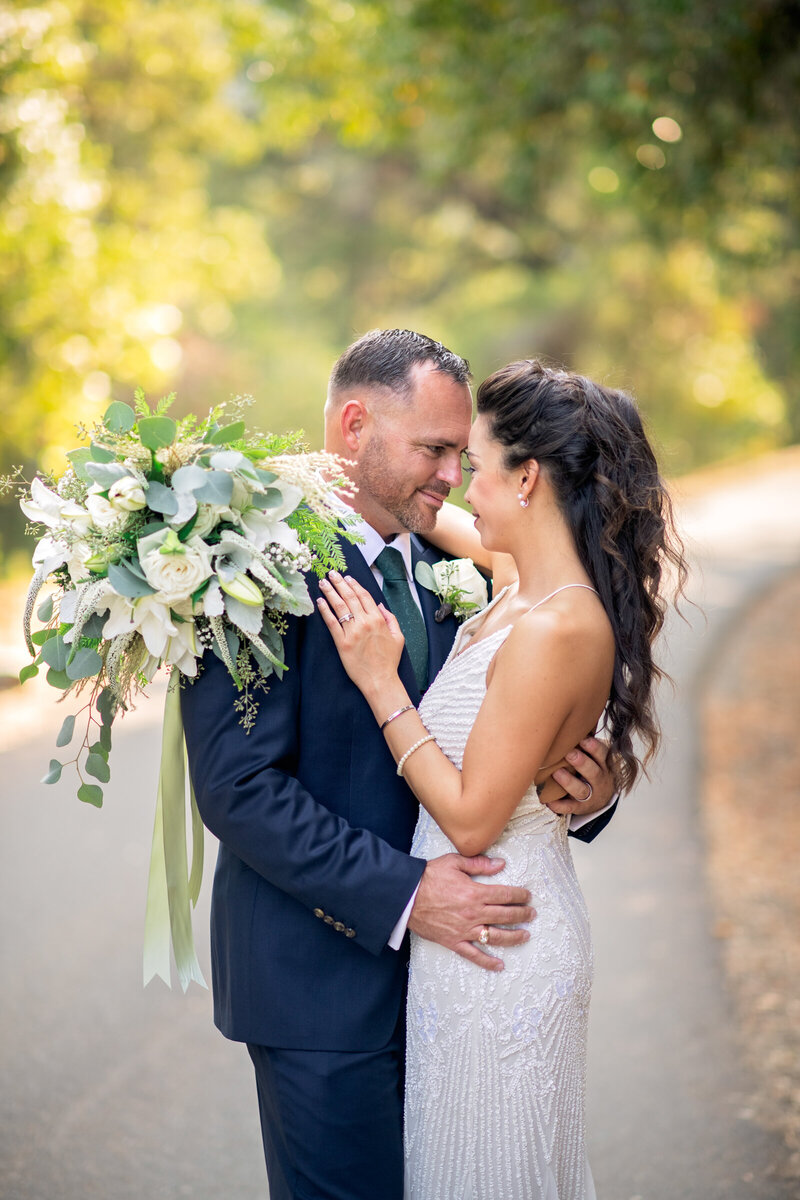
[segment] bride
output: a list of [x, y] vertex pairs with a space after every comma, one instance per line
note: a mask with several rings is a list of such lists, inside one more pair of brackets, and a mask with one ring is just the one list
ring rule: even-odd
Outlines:
[[683, 559], [672, 531], [670, 503], [634, 404], [626, 395], [532, 360], [506, 365], [480, 385], [467, 456], [472, 477], [467, 494], [481, 541], [450, 512], [438, 532], [439, 544], [488, 568], [502, 568], [510, 580], [485, 609], [462, 625], [448, 660], [415, 711], [396, 672], [404, 641], [395, 617], [353, 580], [332, 574], [319, 606], [349, 676], [362, 691], [385, 735], [388, 747], [422, 805], [412, 853], [427, 860], [455, 849], [466, 856], [485, 853], [505, 859], [504, 881], [529, 887], [538, 914], [531, 940], [524, 946], [497, 952], [497, 970], [483, 971], [437, 944], [412, 935], [408, 1012], [405, 1138], [407, 1198], [415, 1200], [591, 1200], [595, 1194], [585, 1150], [584, 1107], [587, 1020], [593, 964], [589, 926], [566, 835], [566, 820], [539, 802], [539, 791], [568, 751], [602, 719], [622, 789], [631, 787], [642, 761], [652, 756], [658, 741], [652, 690], [660, 673], [652, 658], [652, 643], [664, 620], [664, 567], [673, 566], [682, 581]]

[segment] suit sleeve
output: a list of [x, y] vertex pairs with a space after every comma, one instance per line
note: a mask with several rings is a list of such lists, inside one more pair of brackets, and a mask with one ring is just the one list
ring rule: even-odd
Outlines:
[[182, 688], [182, 712], [191, 776], [201, 817], [213, 834], [244, 863], [270, 883], [312, 910], [320, 910], [356, 932], [350, 938], [375, 955], [381, 952], [424, 872], [425, 862], [400, 852], [370, 831], [355, 828], [319, 802], [296, 780], [300, 672], [297, 665], [301, 622], [291, 620], [283, 643], [288, 670], [281, 682], [273, 678], [267, 695], [260, 694], [255, 726], [246, 734], [235, 706], [238, 694], [224, 666], [210, 653], [205, 654], [200, 678]]
[[606, 826], [612, 818], [617, 808], [617, 800], [611, 806], [603, 811], [593, 820], [588, 821], [577, 830], [569, 830], [569, 836], [575, 837], [576, 839], [587, 843], [592, 841]]

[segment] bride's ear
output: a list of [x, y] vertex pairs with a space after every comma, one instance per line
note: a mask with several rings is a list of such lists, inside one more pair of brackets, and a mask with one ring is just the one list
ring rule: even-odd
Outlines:
[[524, 463], [518, 470], [519, 474], [518, 478], [519, 484], [519, 500], [523, 507], [527, 507], [530, 501], [531, 495], [537, 483], [540, 473], [540, 467], [537, 460], [531, 459]]

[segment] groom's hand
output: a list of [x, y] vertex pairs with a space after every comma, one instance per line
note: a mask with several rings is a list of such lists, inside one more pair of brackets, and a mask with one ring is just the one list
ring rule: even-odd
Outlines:
[[577, 814], [588, 816], [600, 811], [608, 805], [617, 789], [616, 781], [608, 763], [608, 743], [590, 735], [565, 756], [569, 766], [557, 769], [546, 782], [540, 794], [540, 800], [558, 814]]
[[531, 921], [537, 915], [530, 905], [531, 895], [525, 888], [475, 882], [470, 876], [495, 874], [505, 866], [503, 860], [477, 856], [468, 859], [454, 853], [429, 861], [425, 868], [409, 920], [409, 928], [416, 934], [449, 948], [484, 969], [499, 971], [503, 969], [503, 962], [475, 946], [484, 926], [489, 928], [489, 946], [515, 946], [529, 940], [530, 934], [524, 929], [501, 928]]

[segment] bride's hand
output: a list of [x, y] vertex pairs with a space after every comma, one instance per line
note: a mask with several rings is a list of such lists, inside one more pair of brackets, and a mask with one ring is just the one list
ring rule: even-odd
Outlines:
[[364, 694], [397, 677], [397, 670], [404, 645], [404, 639], [396, 618], [385, 606], [376, 604], [368, 591], [350, 577], [345, 579], [337, 572], [333, 572], [319, 584], [324, 597], [317, 601], [319, 611], [329, 630], [348, 676]]

